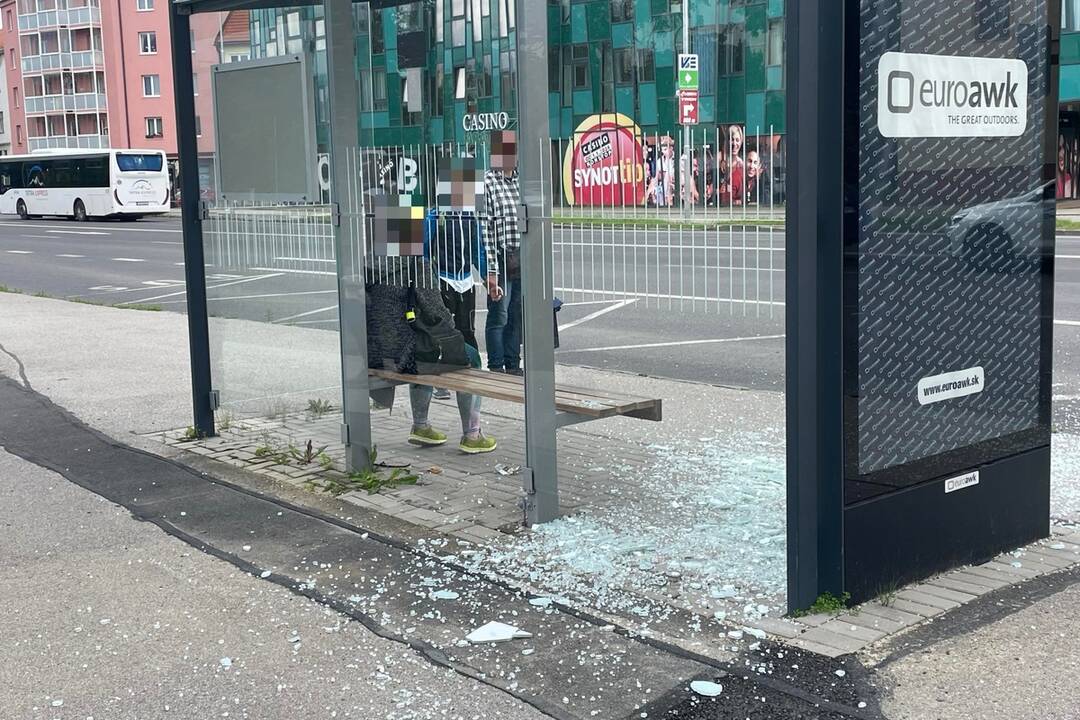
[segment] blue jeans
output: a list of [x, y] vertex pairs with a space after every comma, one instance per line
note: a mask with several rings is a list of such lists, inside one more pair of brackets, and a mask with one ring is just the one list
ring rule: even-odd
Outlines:
[[520, 370], [521, 358], [522, 308], [522, 282], [520, 278], [514, 279], [501, 278], [500, 283], [504, 291], [504, 297], [496, 302], [489, 299], [485, 333], [488, 358], [488, 369], [493, 370]]

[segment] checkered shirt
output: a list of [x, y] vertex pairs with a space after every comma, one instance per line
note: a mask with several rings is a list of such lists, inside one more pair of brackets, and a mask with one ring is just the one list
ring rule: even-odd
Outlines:
[[521, 236], [518, 223], [518, 206], [520, 202], [520, 194], [517, 169], [509, 176], [498, 170], [488, 170], [484, 179], [486, 197], [487, 223], [487, 230], [484, 235], [485, 247], [489, 274], [498, 274], [506, 253], [519, 250], [521, 245]]

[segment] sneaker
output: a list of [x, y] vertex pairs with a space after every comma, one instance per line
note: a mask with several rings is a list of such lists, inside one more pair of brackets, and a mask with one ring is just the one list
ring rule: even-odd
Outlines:
[[504, 370], [506, 374], [519, 377], [524, 377], [524, 371], [519, 368], [508, 369]]
[[450, 391], [444, 388], [435, 388], [433, 394], [433, 398], [439, 400], [447, 400], [451, 399], [452, 395]]
[[493, 452], [497, 447], [497, 443], [495, 439], [480, 433], [477, 437], [471, 438], [464, 436], [459, 445], [459, 449], [462, 453], [469, 454], [481, 454]]
[[408, 441], [412, 445], [427, 447], [440, 446], [445, 444], [448, 439], [446, 435], [430, 426], [424, 427], [414, 427], [411, 432]]

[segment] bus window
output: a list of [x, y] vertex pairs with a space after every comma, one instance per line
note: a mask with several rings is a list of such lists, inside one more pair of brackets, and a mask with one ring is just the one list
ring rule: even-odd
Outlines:
[[12, 163], [2, 163], [0, 166], [0, 195], [4, 194], [13, 187], [12, 179], [13, 171]]
[[107, 156], [95, 156], [78, 161], [76, 168], [78, 187], [109, 187], [109, 175], [107, 163]]
[[23, 163], [24, 186], [28, 188], [42, 188], [48, 186], [48, 165], [47, 161], [31, 161]]
[[160, 172], [163, 166], [163, 160], [161, 154], [117, 153], [116, 157], [118, 169], [125, 172], [132, 171], [137, 171]]

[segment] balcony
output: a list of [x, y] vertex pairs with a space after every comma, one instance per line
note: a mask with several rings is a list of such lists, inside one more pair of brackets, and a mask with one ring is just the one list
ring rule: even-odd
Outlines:
[[101, 20], [100, 9], [96, 7], [71, 8], [70, 9], [45, 11], [19, 16], [18, 21], [19, 31], [27, 31], [64, 26], [70, 27], [92, 25], [100, 25]]
[[63, 52], [23, 57], [21, 62], [22, 72], [26, 74], [36, 74], [53, 70], [70, 69], [74, 70], [100, 67], [104, 66], [103, 52], [99, 50], [86, 50], [88, 51]]
[[34, 137], [27, 139], [30, 152], [46, 149], [92, 149], [109, 147], [109, 135], [83, 135], [77, 136]]
[[24, 98], [25, 111], [27, 115], [34, 115], [62, 111], [107, 110], [106, 94], [102, 93], [80, 93], [76, 94], [33, 96]]

